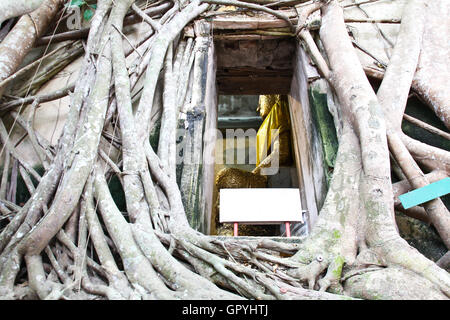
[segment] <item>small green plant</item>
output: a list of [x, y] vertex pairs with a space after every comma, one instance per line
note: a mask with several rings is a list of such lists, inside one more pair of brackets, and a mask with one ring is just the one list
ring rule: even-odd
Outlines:
[[67, 7], [72, 8], [79, 8], [83, 14], [83, 19], [86, 21], [90, 21], [92, 18], [97, 7], [97, 5], [95, 4], [90, 4], [83, 0], [71, 0]]

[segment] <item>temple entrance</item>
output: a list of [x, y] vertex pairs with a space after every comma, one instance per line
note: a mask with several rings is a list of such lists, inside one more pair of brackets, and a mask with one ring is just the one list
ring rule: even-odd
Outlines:
[[[176, 151], [184, 161], [177, 168], [177, 176], [187, 217], [193, 228], [209, 235], [218, 235], [217, 211], [220, 189], [227, 185], [222, 170], [236, 171], [248, 177], [244, 179], [248, 186], [257, 173], [258, 177], [250, 187], [265, 189], [288, 188], [295, 189], [301, 202], [302, 223], [292, 223], [292, 236], [302, 236], [308, 233], [316, 217], [326, 189], [321, 140], [313, 120], [309, 104], [309, 80], [317, 74], [309, 74], [305, 53], [291, 34], [271, 37], [219, 34], [211, 31], [218, 25], [194, 24], [194, 28], [186, 31], [186, 37], [195, 37], [197, 43], [204, 43], [203, 49], [196, 52], [193, 74], [192, 100], [182, 112], [182, 118], [178, 125], [185, 130], [182, 139], [183, 152]], [[261, 148], [256, 139], [266, 117], [258, 109], [260, 97], [277, 95], [283, 102], [278, 111], [286, 120], [288, 161], [277, 164], [276, 170], [269, 173], [253, 172], [273, 149], [267, 147], [265, 156], [260, 154]], [[271, 231], [249, 232], [248, 236], [284, 236], [284, 230], [278, 223]], [[189, 164], [185, 162], [187, 156], [195, 160]], [[203, 132], [197, 139], [195, 132]], [[234, 235], [228, 231], [226, 235]], [[245, 235], [245, 231], [238, 234]]]

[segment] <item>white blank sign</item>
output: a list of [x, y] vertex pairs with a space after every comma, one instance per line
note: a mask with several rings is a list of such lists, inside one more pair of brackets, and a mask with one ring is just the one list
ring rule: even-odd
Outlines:
[[220, 212], [219, 219], [221, 223], [231, 223], [236, 222], [246, 224], [278, 224], [284, 222], [303, 222], [300, 196], [299, 189], [291, 188], [247, 188], [243, 189], [220, 189]]

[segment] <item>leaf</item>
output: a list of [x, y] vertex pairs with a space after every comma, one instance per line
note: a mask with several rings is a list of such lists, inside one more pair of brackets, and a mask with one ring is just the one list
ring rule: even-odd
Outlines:
[[69, 3], [68, 7], [80, 7], [87, 3], [83, 0], [71, 0], [70, 5]]
[[93, 16], [94, 15], [94, 11], [90, 9], [86, 9], [84, 12], [83, 16], [85, 21], [89, 21]]

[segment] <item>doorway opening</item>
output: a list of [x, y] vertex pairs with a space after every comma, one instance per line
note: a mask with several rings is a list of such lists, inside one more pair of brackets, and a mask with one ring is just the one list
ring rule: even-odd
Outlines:
[[[215, 147], [214, 181], [210, 223], [210, 235], [233, 236], [233, 224], [219, 223], [220, 203], [220, 189], [227, 188], [300, 188], [296, 156], [293, 146], [293, 138], [288, 99], [294, 70], [294, 61], [297, 45], [294, 37], [282, 37], [263, 40], [215, 40], [217, 100], [217, 124], [218, 134]], [[262, 127], [274, 102], [267, 103], [267, 112], [258, 109], [264, 97], [276, 97], [285, 104], [282, 113], [287, 121], [284, 125], [285, 133], [279, 136], [283, 138], [283, 152], [289, 156], [280, 163], [274, 160], [274, 170], [265, 169], [265, 173], [255, 168], [272, 152], [270, 134], [265, 136]], [[239, 225], [239, 236], [283, 236], [285, 232], [285, 224], [259, 225]], [[265, 139], [270, 138], [265, 151], [261, 144], [261, 136]], [[261, 199], [261, 201], [277, 202], [277, 199]]]
[[[292, 128], [290, 124], [290, 119], [287, 95], [275, 95], [218, 95], [218, 134], [215, 151], [215, 166], [214, 170], [215, 178], [213, 197], [212, 217], [210, 229], [212, 235], [231, 236], [235, 233], [233, 224], [219, 222], [220, 204], [220, 190], [235, 188], [256, 188], [260, 189], [273, 188], [299, 188], [297, 170], [294, 159], [294, 154], [292, 146]], [[285, 224], [245, 224], [239, 226], [239, 236], [285, 236], [286, 228]], [[277, 147], [273, 148], [273, 142], [267, 150], [262, 151], [261, 147], [264, 143], [266, 131], [270, 126], [276, 127], [278, 135], [276, 139]], [[261, 199], [262, 202], [276, 203], [280, 199]], [[282, 109], [275, 110], [282, 107], [280, 103], [284, 104]], [[276, 148], [277, 152], [273, 152]], [[268, 160], [270, 156], [272, 160]]]

